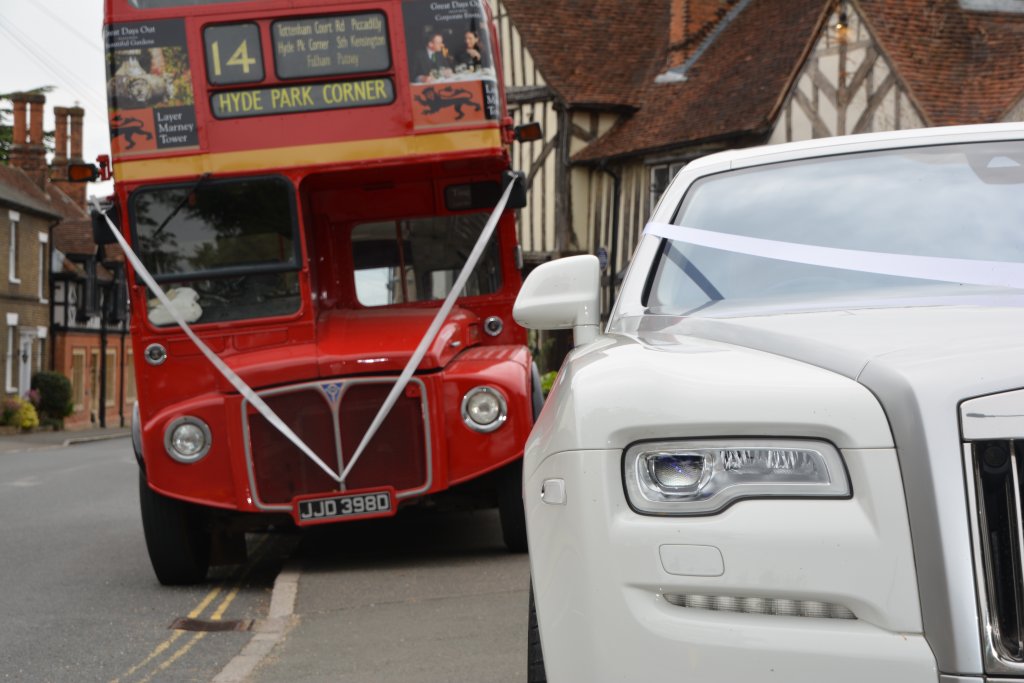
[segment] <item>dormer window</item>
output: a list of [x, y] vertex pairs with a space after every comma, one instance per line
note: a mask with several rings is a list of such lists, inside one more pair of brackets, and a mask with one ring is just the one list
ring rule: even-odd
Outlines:
[[1024, 0], [959, 0], [960, 8], [967, 11], [984, 12], [1002, 12], [1009, 13], [1024, 14]]

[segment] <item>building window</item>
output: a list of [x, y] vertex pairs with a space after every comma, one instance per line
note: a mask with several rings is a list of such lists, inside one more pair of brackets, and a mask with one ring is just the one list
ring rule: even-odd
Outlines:
[[46, 284], [48, 280], [47, 275], [48, 251], [48, 242], [49, 236], [45, 233], [38, 233], [39, 244], [38, 247], [39, 263], [38, 274], [38, 296], [40, 303], [48, 303]]
[[109, 407], [115, 406], [116, 402], [117, 394], [116, 372], [117, 368], [117, 354], [115, 349], [107, 349], [106, 354], [105, 385], [105, 395], [106, 405]]
[[9, 282], [16, 284], [20, 284], [20, 280], [17, 275], [18, 248], [18, 228], [20, 220], [20, 213], [13, 211], [9, 211], [9, 223], [10, 227], [9, 236]]
[[101, 398], [99, 392], [99, 372], [100, 358], [98, 348], [92, 348], [90, 355], [90, 375], [89, 394], [90, 410], [94, 412], [94, 420], [98, 412]]
[[651, 179], [650, 188], [650, 198], [649, 213], [653, 212], [654, 208], [664, 192], [668, 187], [675, 176], [686, 164], [685, 162], [677, 162], [675, 163], [654, 165], [650, 166]]
[[86, 372], [85, 368], [86, 354], [85, 349], [81, 348], [74, 348], [72, 351], [72, 389], [74, 408], [75, 412], [83, 410], [85, 403], [85, 380]]
[[135, 378], [134, 361], [133, 353], [129, 351], [126, 356], [124, 368], [124, 387], [126, 403], [131, 404], [137, 400], [137, 394]]
[[17, 393], [18, 389], [14, 384], [15, 378], [15, 333], [19, 318], [18, 314], [12, 313], [7, 313], [6, 318], [7, 329], [6, 342], [5, 365], [5, 389], [6, 393], [11, 394]]

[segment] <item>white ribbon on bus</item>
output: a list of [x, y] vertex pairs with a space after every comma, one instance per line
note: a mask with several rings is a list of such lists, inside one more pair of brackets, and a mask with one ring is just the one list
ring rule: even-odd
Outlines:
[[1019, 263], [899, 254], [825, 247], [728, 234], [688, 227], [653, 222], [647, 224], [643, 233], [667, 239], [729, 252], [802, 264], [877, 274], [963, 284], [1024, 289], [1024, 264]]
[[342, 485], [405, 388], [461, 293], [496, 227], [516, 180], [509, 183], [492, 213], [451, 289], [414, 352], [378, 412], [352, 457], [339, 475], [311, 450], [257, 394], [200, 339], [172, 305], [169, 299], [95, 198], [92, 199], [94, 208], [103, 215], [109, 228], [135, 271], [186, 335], [228, 382], [271, 424], [332, 479]]

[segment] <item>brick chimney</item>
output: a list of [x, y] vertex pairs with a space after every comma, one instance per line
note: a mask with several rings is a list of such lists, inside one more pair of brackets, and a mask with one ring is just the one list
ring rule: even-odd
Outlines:
[[45, 103], [45, 96], [41, 94], [15, 93], [10, 96], [13, 103], [14, 115], [13, 135], [9, 163], [25, 172], [41, 189], [45, 188], [49, 173], [46, 162], [46, 151], [43, 142], [43, 111]]
[[68, 162], [67, 146], [68, 142], [67, 128], [68, 122], [68, 109], [64, 107], [54, 107], [55, 128], [54, 133], [54, 156], [51, 163], [51, 181], [57, 182], [66, 178]]
[[80, 107], [65, 108], [55, 106], [55, 151], [50, 173], [51, 182], [59, 188], [84, 209], [87, 209], [86, 200], [87, 187], [85, 183], [67, 182], [68, 164], [83, 163], [83, 124], [84, 110]]

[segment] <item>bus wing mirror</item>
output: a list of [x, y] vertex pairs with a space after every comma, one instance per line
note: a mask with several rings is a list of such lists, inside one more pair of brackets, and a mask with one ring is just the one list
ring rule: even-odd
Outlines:
[[527, 207], [527, 179], [525, 173], [517, 171], [506, 171], [503, 177], [501, 189], [502, 194], [511, 182], [516, 182], [510, 194], [506, 207], [510, 209], [521, 209]]
[[117, 242], [116, 237], [112, 234], [111, 229], [107, 222], [108, 216], [117, 230], [121, 230], [120, 219], [120, 213], [116, 203], [107, 208], [106, 214], [94, 209], [90, 213], [92, 225], [93, 241], [98, 245], [102, 245], [113, 244]]
[[514, 132], [514, 139], [519, 142], [529, 142], [538, 141], [543, 139], [543, 131], [540, 123], [536, 122], [523, 124], [515, 127]]

